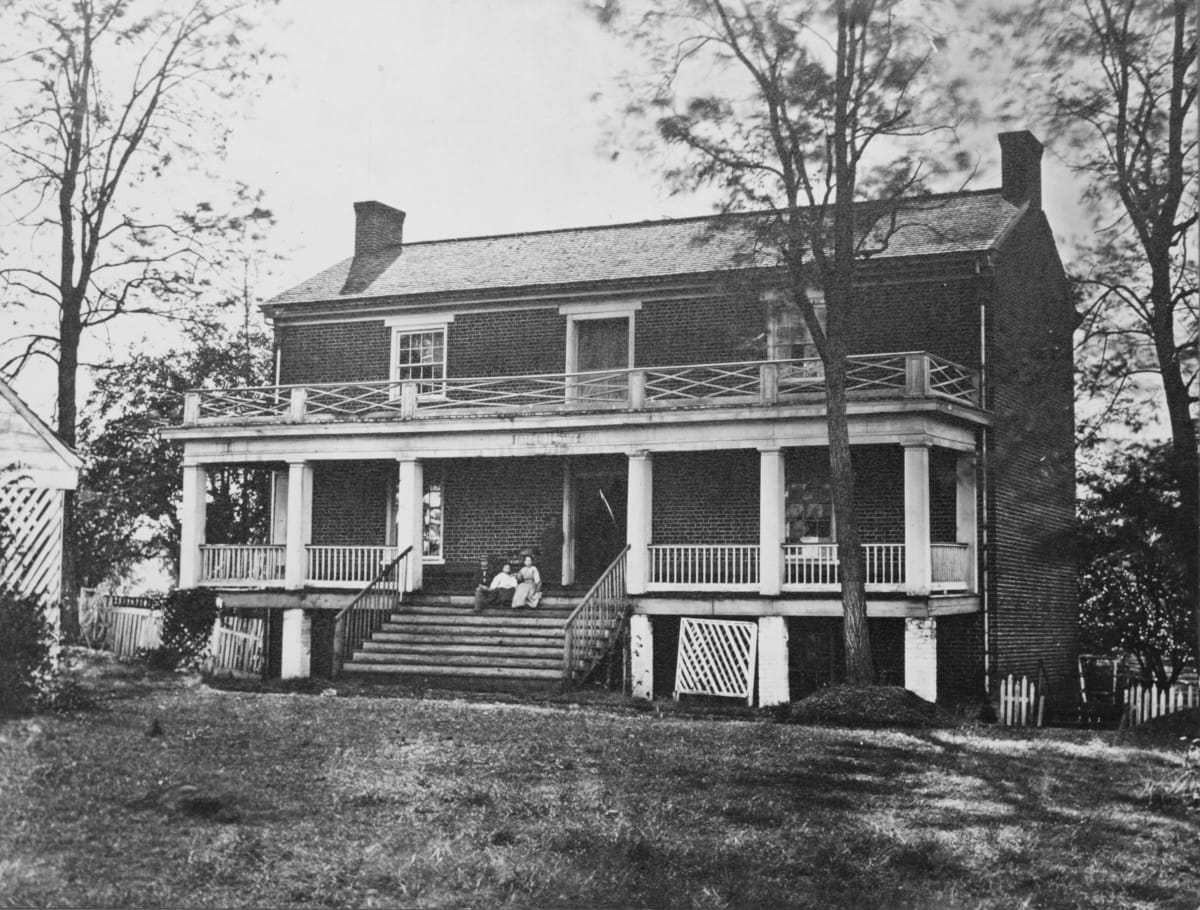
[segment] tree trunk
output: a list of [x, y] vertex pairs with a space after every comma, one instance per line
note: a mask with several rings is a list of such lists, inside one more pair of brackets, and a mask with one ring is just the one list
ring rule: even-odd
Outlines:
[[844, 353], [837, 351], [825, 365], [828, 405], [827, 420], [832, 498], [837, 529], [838, 556], [844, 620], [845, 665], [847, 682], [858, 685], [874, 684], [875, 677], [867, 619], [867, 607], [865, 591], [865, 563], [855, 516], [855, 488], [846, 407], [846, 365]]

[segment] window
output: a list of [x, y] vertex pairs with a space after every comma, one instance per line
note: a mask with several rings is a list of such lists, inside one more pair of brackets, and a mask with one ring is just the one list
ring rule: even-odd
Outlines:
[[443, 546], [444, 516], [443, 505], [443, 481], [440, 475], [430, 477], [427, 473], [424, 484], [422, 534], [422, 555], [424, 561], [438, 562], [444, 559]]
[[635, 316], [642, 306], [638, 301], [609, 301], [565, 304], [558, 311], [567, 317], [566, 366], [568, 374], [587, 374], [573, 377], [568, 390], [573, 399], [617, 403], [625, 402], [628, 394], [628, 370], [634, 362]]
[[[777, 299], [769, 300], [768, 360], [816, 359], [819, 355], [800, 308], [794, 302]], [[826, 306], [822, 295], [819, 291], [809, 290], [808, 295], [813, 304], [819, 323], [824, 330], [826, 323]]]
[[439, 395], [445, 392], [444, 382], [446, 374], [446, 327], [438, 327], [415, 330], [395, 329], [393, 337], [393, 380], [398, 383], [414, 381], [418, 383], [418, 395]]
[[825, 543], [834, 541], [834, 522], [831, 490], [828, 476], [811, 478], [787, 484], [786, 493], [786, 526], [788, 543]]

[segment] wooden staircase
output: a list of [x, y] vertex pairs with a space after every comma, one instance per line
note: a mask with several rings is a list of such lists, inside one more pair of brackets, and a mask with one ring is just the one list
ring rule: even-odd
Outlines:
[[424, 677], [446, 681], [453, 679], [460, 685], [510, 683], [548, 687], [563, 680], [563, 625], [577, 602], [577, 598], [546, 596], [534, 610], [486, 609], [475, 613], [472, 596], [407, 594], [403, 604], [344, 664], [343, 673], [379, 678]]

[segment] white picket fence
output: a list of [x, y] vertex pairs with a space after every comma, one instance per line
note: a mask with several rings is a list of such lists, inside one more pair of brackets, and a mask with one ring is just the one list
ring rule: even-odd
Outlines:
[[1001, 682], [1000, 693], [1000, 721], [1005, 725], [1013, 725], [1026, 726], [1030, 725], [1043, 726], [1045, 695], [1037, 693], [1037, 686], [1026, 677], [1017, 680], [1010, 674]]
[[1155, 685], [1145, 686], [1141, 684], [1133, 684], [1126, 690], [1125, 697], [1126, 710], [1123, 725], [1136, 726], [1165, 715], [1200, 706], [1200, 686], [1193, 684], [1177, 684], [1165, 690]]
[[141, 651], [153, 650], [161, 646], [163, 614], [161, 610], [131, 607], [113, 607], [108, 613], [109, 617], [105, 642], [106, 647], [118, 658], [131, 658]]

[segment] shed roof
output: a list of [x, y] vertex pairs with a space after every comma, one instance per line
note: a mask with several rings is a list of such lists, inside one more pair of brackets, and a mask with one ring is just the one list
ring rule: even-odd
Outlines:
[[[712, 216], [409, 243], [344, 260], [268, 301], [267, 309], [278, 313], [295, 304], [540, 288], [600, 282], [650, 280], [773, 265], [764, 254], [755, 255], [755, 228], [766, 215], [752, 214], [732, 216]], [[910, 198], [899, 203], [886, 231], [877, 224], [868, 247], [872, 259], [894, 259], [993, 250], [1023, 209], [1004, 198], [999, 189]], [[866, 202], [860, 210], [868, 212], [874, 205]]]
[[0, 469], [6, 482], [14, 482], [18, 485], [49, 489], [75, 489], [82, 461], [74, 451], [57, 437], [4, 380], [0, 378]]

